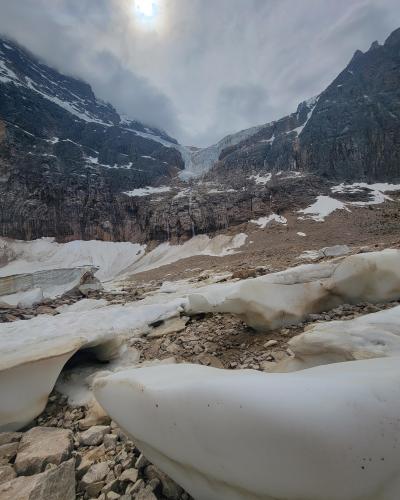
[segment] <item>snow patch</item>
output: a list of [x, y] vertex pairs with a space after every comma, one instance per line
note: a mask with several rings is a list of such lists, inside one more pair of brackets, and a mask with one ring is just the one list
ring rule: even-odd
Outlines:
[[258, 173], [259, 174], [253, 175], [252, 175], [248, 178], [254, 180], [256, 184], [260, 184], [264, 185], [268, 183], [271, 179], [272, 178], [272, 174], [270, 173], [268, 173], [265, 175], [264, 176]]
[[[317, 201], [307, 208], [297, 211], [300, 213], [302, 213], [307, 216], [307, 217], [319, 222], [323, 222], [327, 216], [337, 210], [345, 210], [350, 212], [345, 203], [330, 197], [321, 195], [317, 197]], [[306, 217], [299, 217], [300, 219], [304, 219]]]
[[284, 217], [274, 213], [270, 215], [265, 217], [261, 217], [255, 220], [250, 220], [250, 223], [256, 224], [260, 226], [263, 230], [269, 223], [274, 222], [282, 224], [287, 224], [287, 219]]
[[332, 187], [331, 190], [334, 193], [341, 193], [345, 194], [350, 193], [358, 193], [367, 190], [371, 198], [367, 201], [348, 202], [348, 204], [356, 206], [366, 206], [384, 203], [386, 201], [393, 201], [392, 198], [385, 194], [387, 192], [391, 192], [400, 191], [400, 184], [380, 183], [371, 184], [365, 183], [359, 183], [347, 184], [343, 183], [339, 185]]
[[139, 188], [123, 193], [131, 197], [139, 197], [150, 196], [148, 195], [163, 193], [171, 191], [171, 187], [167, 186], [158, 186], [160, 187], [146, 186], [148, 187]]

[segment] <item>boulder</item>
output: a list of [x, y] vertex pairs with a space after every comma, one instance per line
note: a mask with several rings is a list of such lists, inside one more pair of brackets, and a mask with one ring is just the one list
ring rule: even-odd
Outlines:
[[0, 485], [0, 500], [75, 500], [75, 466], [74, 459], [62, 463], [59, 467], [55, 466], [39, 474], [31, 476], [21, 476], [10, 480]]
[[15, 462], [15, 470], [20, 475], [29, 475], [42, 472], [48, 464], [53, 464], [58, 465], [69, 458], [73, 447], [73, 435], [70, 430], [47, 427], [34, 427], [25, 433], [20, 442], [17, 455]]
[[81, 433], [80, 432], [79, 439], [81, 445], [88, 446], [96, 446], [100, 445], [103, 441], [104, 436], [110, 432], [110, 427], [108, 426], [96, 425]]
[[138, 477], [138, 470], [134, 468], [130, 468], [125, 470], [124, 470], [119, 478], [120, 481], [127, 481], [133, 483], [134, 483], [137, 481]]
[[23, 434], [19, 432], [4, 432], [0, 433], [0, 446], [4, 444], [12, 443], [13, 442], [18, 442], [21, 438]]
[[178, 500], [183, 492], [182, 488], [177, 484], [163, 472], [153, 465], [148, 465], [144, 472], [146, 477], [150, 479], [159, 479], [161, 483], [162, 493], [166, 498], [174, 500]]
[[85, 489], [89, 486], [100, 482], [104, 480], [110, 471], [109, 465], [105, 462], [98, 462], [100, 463], [93, 464], [88, 470], [81, 480], [81, 484]]
[[13, 460], [17, 453], [18, 448], [19, 444], [18, 442], [12, 442], [14, 443], [9, 443], [1, 445], [0, 448], [0, 459], [5, 459], [9, 461]]
[[0, 466], [0, 484], [8, 481], [16, 477], [16, 474], [14, 468], [10, 465], [3, 465], [5, 466]]

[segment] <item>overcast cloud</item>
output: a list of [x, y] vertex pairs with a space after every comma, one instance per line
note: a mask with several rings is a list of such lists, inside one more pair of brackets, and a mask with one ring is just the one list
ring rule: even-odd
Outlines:
[[317, 94], [326, 87], [348, 62], [356, 49], [367, 50], [374, 40], [383, 41], [392, 30], [400, 26], [400, 3], [396, 0], [232, 0], [154, 0], [158, 5], [156, 19], [144, 23], [134, 10], [135, 0], [0, 0], [0, 32], [20, 42], [48, 63], [67, 73], [82, 78], [91, 84], [97, 95], [109, 101], [121, 112], [150, 124], [162, 127], [184, 144], [205, 146], [215, 142], [228, 133], [279, 118], [295, 110], [300, 101]]

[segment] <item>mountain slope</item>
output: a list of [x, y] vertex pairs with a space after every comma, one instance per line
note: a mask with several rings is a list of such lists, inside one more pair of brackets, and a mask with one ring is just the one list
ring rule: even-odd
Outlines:
[[112, 106], [97, 99], [88, 84], [62, 74], [40, 62], [33, 56], [13, 42], [0, 39], [0, 225], [2, 234], [26, 238], [56, 234], [63, 238], [88, 237], [99, 237], [107, 239], [127, 238], [124, 219], [132, 212], [131, 203], [121, 192], [162, 182], [175, 176], [185, 167], [177, 142], [162, 131], [131, 120], [121, 118]]
[[[227, 137], [216, 145], [200, 152], [196, 155], [203, 158], [212, 157], [205, 168], [214, 167], [211, 177], [225, 177], [228, 172], [265, 171], [272, 172], [291, 170], [310, 172], [327, 178], [341, 180], [400, 180], [400, 28], [391, 34], [382, 46], [375, 41], [366, 53], [357, 51], [348, 65], [331, 84], [318, 97], [300, 104], [296, 112], [277, 121]], [[238, 137], [239, 141], [230, 141], [230, 137]], [[227, 146], [219, 148], [226, 141]]]

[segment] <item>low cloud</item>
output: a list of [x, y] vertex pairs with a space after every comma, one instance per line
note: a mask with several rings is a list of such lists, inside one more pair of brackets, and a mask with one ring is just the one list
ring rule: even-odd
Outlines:
[[86, 80], [100, 97], [109, 101], [121, 112], [150, 124], [164, 128], [182, 143], [204, 146], [217, 141], [225, 134], [278, 118], [295, 110], [299, 102], [322, 91], [347, 63], [356, 49], [366, 50], [375, 38], [382, 42], [391, 31], [400, 25], [400, 6], [396, 0], [339, 0], [335, 2], [275, 0], [157, 0], [158, 22], [141, 23], [135, 13], [133, 0], [1, 0], [0, 32], [17, 40], [48, 63], [67, 73]]

